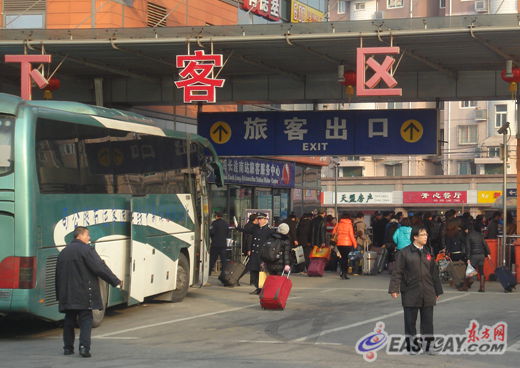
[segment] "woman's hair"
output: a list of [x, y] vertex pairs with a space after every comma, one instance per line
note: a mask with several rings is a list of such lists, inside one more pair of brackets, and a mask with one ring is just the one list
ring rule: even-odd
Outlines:
[[409, 226], [407, 227], [411, 226], [411, 222], [409, 218], [407, 217], [403, 217], [405, 218], [402, 218], [401, 222], [401, 226]]
[[349, 213], [347, 212], [343, 212], [341, 215], [341, 219], [350, 219], [351, 217]]
[[456, 236], [457, 234], [460, 230], [460, 221], [457, 219], [453, 219], [446, 222], [446, 236], [451, 238], [452, 237]]

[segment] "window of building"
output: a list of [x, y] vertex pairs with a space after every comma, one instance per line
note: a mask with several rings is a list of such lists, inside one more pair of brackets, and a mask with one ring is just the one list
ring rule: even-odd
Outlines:
[[493, 146], [488, 148], [488, 157], [491, 158], [500, 157], [500, 147], [496, 146]]
[[363, 175], [363, 168], [361, 167], [343, 167], [341, 168], [342, 172], [342, 176], [345, 177], [362, 177]]
[[495, 105], [495, 128], [499, 128], [505, 124], [507, 120], [507, 105], [505, 104], [499, 104]]
[[476, 171], [476, 167], [474, 163], [471, 161], [459, 161], [458, 164], [458, 175], [474, 175]]
[[361, 11], [365, 10], [365, 3], [363, 2], [356, 2], [354, 5], [354, 9], [357, 11]]
[[477, 107], [477, 101], [460, 101], [460, 107], [463, 108], [473, 108]]
[[346, 160], [349, 161], [360, 161], [360, 156], [356, 155], [348, 155], [350, 156], [346, 156]]
[[402, 164], [396, 164], [392, 165], [385, 165], [385, 172], [386, 176], [402, 176]]
[[147, 2], [147, 27], [163, 27], [167, 26], [166, 20], [167, 16], [167, 9], [161, 5], [155, 4], [151, 2]]
[[346, 1], [344, 0], [339, 0], [337, 4], [337, 14], [345, 14], [346, 12]]
[[5, 15], [5, 29], [44, 29], [44, 13], [40, 14], [13, 14]]
[[485, 174], [488, 175], [496, 175], [503, 174], [503, 165], [501, 164], [487, 164], [483, 167], [485, 167]]
[[478, 143], [478, 133], [477, 126], [475, 125], [467, 125], [463, 126], [459, 126], [458, 129], [458, 136], [459, 144], [474, 144]]
[[388, 9], [395, 8], [399, 8], [403, 7], [403, 0], [387, 0], [387, 7]]
[[441, 8], [445, 8], [446, 6], [446, 0], [439, 0], [439, 7]]

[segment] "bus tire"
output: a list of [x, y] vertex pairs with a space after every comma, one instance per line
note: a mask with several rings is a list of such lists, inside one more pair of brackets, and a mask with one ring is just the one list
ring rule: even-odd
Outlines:
[[99, 286], [102, 304], [104, 309], [100, 310], [93, 310], [92, 312], [93, 316], [92, 327], [95, 328], [101, 325], [102, 321], [104, 318], [105, 313], [108, 303], [108, 285], [105, 281], [101, 280], [99, 280]]
[[187, 258], [184, 253], [180, 253], [178, 261], [177, 276], [177, 287], [172, 293], [171, 302], [178, 302], [182, 301], [188, 292], [189, 284], [189, 274], [190, 276], [189, 263]]

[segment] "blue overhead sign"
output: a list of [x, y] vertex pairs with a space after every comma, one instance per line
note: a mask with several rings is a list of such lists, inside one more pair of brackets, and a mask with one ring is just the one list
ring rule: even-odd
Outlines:
[[219, 155], [239, 156], [260, 155], [346, 155], [437, 154], [437, 114], [435, 109], [417, 109], [415, 110], [371, 110], [329, 111], [293, 111], [222, 113], [200, 113], [198, 119], [198, 134], [210, 139]]

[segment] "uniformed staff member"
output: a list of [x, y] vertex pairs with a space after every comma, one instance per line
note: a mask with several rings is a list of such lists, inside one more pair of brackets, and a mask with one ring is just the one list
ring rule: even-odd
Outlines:
[[268, 224], [268, 219], [266, 213], [257, 213], [258, 227], [255, 232], [253, 238], [250, 251], [250, 259], [248, 264], [250, 273], [251, 283], [257, 288], [249, 294], [259, 294], [261, 290], [259, 287], [259, 275], [261, 262], [260, 255], [261, 250], [263, 245], [271, 236], [276, 230], [270, 228]]
[[81, 356], [86, 358], [90, 357], [91, 331], [93, 318], [92, 309], [102, 310], [104, 307], [100, 292], [98, 278], [102, 279], [113, 286], [122, 286], [122, 281], [115, 276], [98, 254], [93, 247], [89, 246], [90, 240], [89, 230], [85, 227], [76, 227], [73, 234], [74, 238], [59, 254], [56, 267], [56, 297], [59, 302], [59, 311], [65, 314], [63, 335], [64, 345], [64, 355], [70, 355], [74, 353], [75, 326], [77, 320], [80, 328], [79, 344], [79, 352]]

